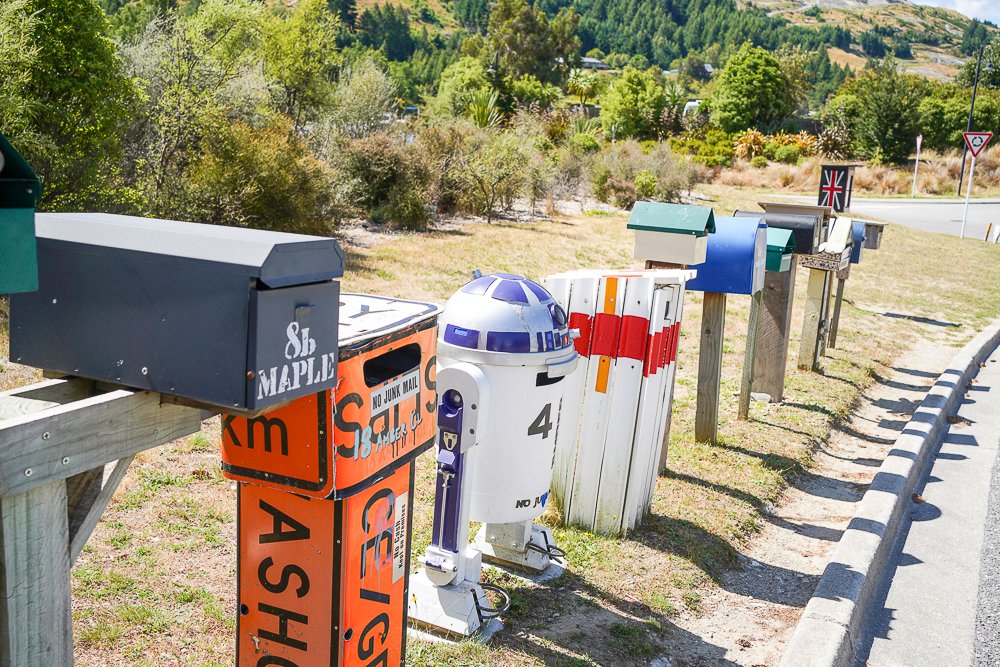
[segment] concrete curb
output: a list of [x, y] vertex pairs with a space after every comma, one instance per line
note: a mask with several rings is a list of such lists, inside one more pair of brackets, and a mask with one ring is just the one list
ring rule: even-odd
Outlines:
[[977, 375], [980, 365], [1000, 345], [1000, 318], [963, 348], [937, 380], [897, 439], [860, 502], [796, 627], [781, 660], [781, 667], [848, 667], [852, 665], [864, 618], [878, 593], [887, 557], [896, 540], [913, 492], [932, 458], [948, 416], [953, 413], [970, 380]]

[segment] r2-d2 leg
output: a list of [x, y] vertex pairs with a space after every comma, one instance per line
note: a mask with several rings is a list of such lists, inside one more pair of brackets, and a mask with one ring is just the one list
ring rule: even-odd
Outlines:
[[475, 545], [481, 550], [483, 559], [489, 563], [522, 569], [532, 573], [542, 573], [554, 562], [561, 564], [566, 554], [556, 546], [553, 536], [547, 527], [537, 525], [532, 521], [500, 524], [484, 524], [477, 534]]
[[481, 371], [473, 365], [463, 363], [439, 371], [438, 386], [442, 391], [438, 414], [437, 480], [431, 542], [421, 560], [425, 567], [411, 578], [409, 592], [409, 617], [419, 624], [439, 630], [467, 636], [474, 634], [502, 610], [493, 609], [479, 581], [482, 555], [468, 540], [470, 492], [470, 470], [475, 458], [476, 432], [486, 427], [484, 416], [488, 402], [488, 385]]

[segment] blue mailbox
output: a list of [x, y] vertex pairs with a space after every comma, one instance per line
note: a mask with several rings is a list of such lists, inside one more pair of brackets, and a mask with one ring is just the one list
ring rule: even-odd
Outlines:
[[727, 218], [716, 218], [716, 232], [708, 236], [706, 259], [704, 263], [688, 267], [697, 270], [697, 277], [687, 282], [687, 289], [703, 292], [752, 295], [762, 289], [767, 255], [767, 226], [760, 217], [731, 217]]
[[858, 220], [852, 220], [852, 227], [853, 241], [850, 262], [852, 264], [860, 263], [862, 252], [866, 238], [866, 222]]

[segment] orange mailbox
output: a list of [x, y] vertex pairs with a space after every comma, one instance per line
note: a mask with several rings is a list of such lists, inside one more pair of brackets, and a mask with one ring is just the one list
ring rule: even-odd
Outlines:
[[438, 306], [371, 296], [343, 294], [340, 306], [338, 380], [337, 389], [303, 397], [256, 418], [223, 415], [223, 475], [238, 481], [238, 577], [237, 664], [241, 666], [338, 667], [402, 665], [404, 659], [414, 458], [432, 445], [436, 428], [435, 362]]

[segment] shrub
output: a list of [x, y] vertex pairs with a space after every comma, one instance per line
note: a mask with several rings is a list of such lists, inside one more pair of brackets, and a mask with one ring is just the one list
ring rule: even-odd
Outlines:
[[679, 160], [665, 144], [658, 144], [648, 152], [644, 152], [638, 143], [633, 141], [623, 141], [614, 146], [595, 162], [591, 170], [591, 179], [595, 195], [598, 199], [612, 204], [620, 208], [630, 208], [639, 197], [657, 201], [677, 201], [682, 191], [692, 188], [697, 178], [695, 170], [683, 160]]
[[491, 223], [494, 213], [500, 204], [509, 205], [522, 189], [524, 173], [522, 168], [525, 158], [519, 138], [507, 132], [491, 132], [480, 138], [469, 152], [465, 154], [458, 167], [457, 174], [463, 185], [462, 197], [471, 210], [486, 216], [487, 223]]
[[338, 185], [346, 200], [355, 210], [377, 222], [386, 222], [393, 226], [411, 229], [422, 228], [428, 221], [425, 205], [428, 176], [426, 168], [415, 151], [406, 148], [398, 138], [382, 131], [346, 144], [339, 156]]
[[762, 155], [755, 155], [750, 161], [752, 167], [759, 169], [766, 167], [768, 165], [768, 161], [766, 157]]
[[578, 133], [570, 137], [569, 144], [571, 146], [585, 152], [599, 150], [600, 146], [597, 140], [592, 134]]
[[173, 203], [175, 212], [199, 222], [322, 235], [328, 235], [340, 212], [332, 194], [331, 173], [325, 164], [309, 155], [304, 145], [291, 131], [291, 123], [286, 120], [261, 128], [238, 122], [225, 126], [220, 133], [202, 142], [200, 156], [186, 170], [184, 186], [178, 193], [180, 200]]
[[737, 135], [734, 141], [734, 156], [740, 159], [750, 160], [763, 154], [766, 142], [766, 138], [763, 133], [752, 128]]
[[417, 136], [415, 150], [421, 156], [427, 170], [431, 177], [428, 181], [427, 195], [428, 199], [440, 213], [450, 213], [455, 211], [461, 199], [464, 185], [459, 177], [458, 170], [471, 146], [482, 132], [466, 120], [447, 120], [433, 123], [423, 128]]
[[656, 193], [657, 179], [654, 175], [647, 170], [643, 170], [636, 174], [634, 181], [635, 188], [638, 196], [647, 200], [653, 197]]
[[678, 138], [671, 138], [670, 143], [672, 148], [677, 152], [691, 155], [693, 160], [697, 163], [709, 167], [717, 167], [730, 166], [734, 155], [733, 141], [732, 136], [716, 128], [710, 127], [699, 133], [688, 132]]
[[785, 145], [787, 146], [782, 146], [775, 151], [775, 160], [784, 164], [796, 164], [801, 156], [799, 148], [794, 145]]

